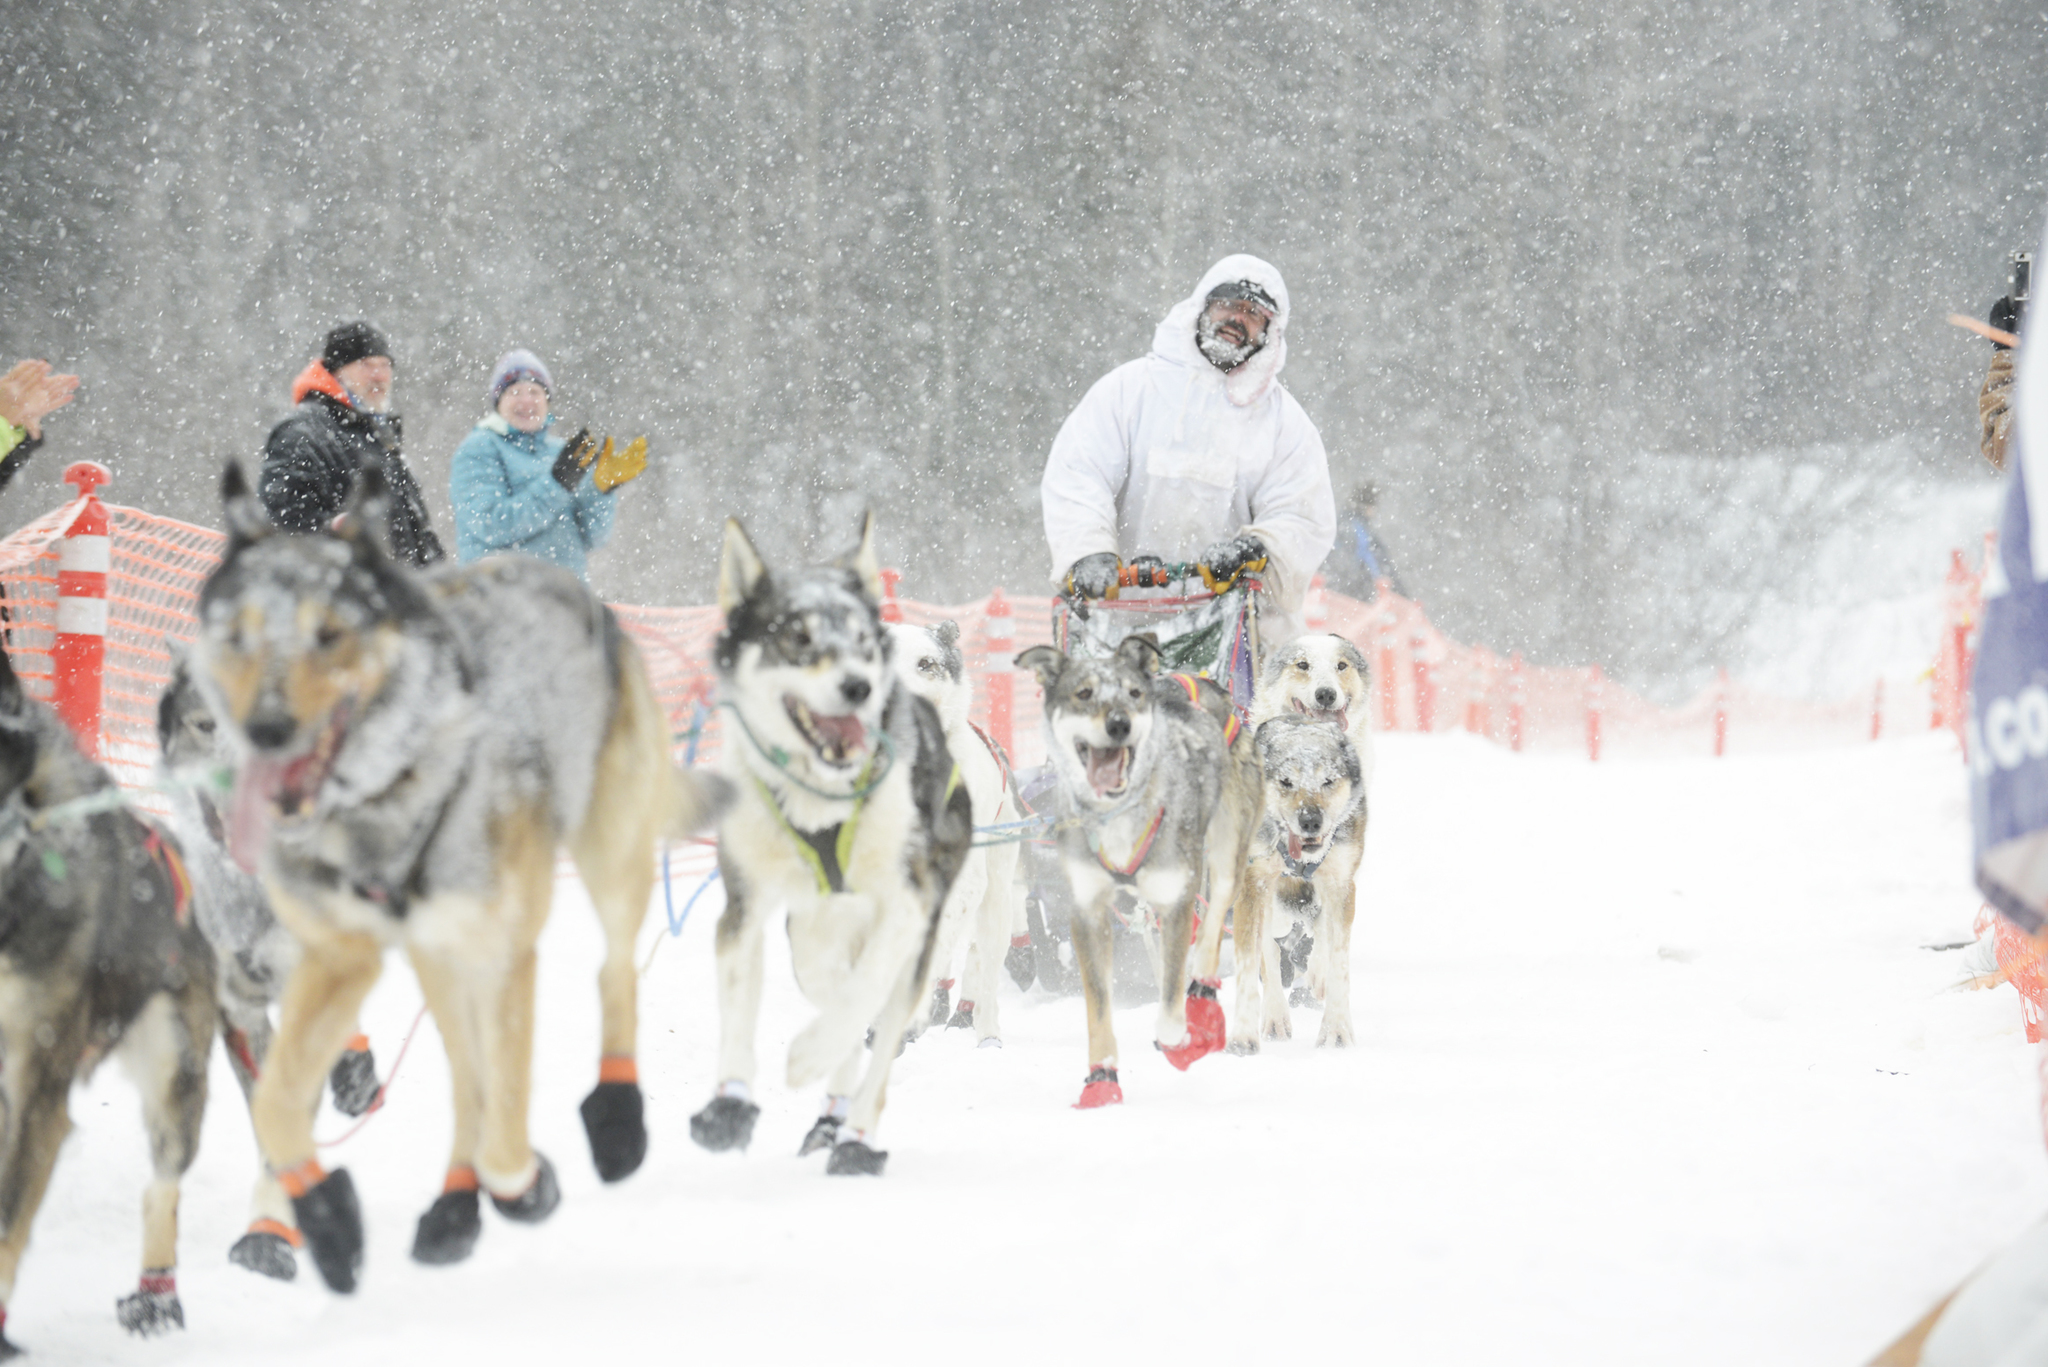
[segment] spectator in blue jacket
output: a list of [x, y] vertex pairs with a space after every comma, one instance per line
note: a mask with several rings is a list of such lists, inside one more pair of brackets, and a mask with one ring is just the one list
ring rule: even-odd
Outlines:
[[606, 542], [613, 522], [613, 491], [645, 469], [645, 442], [640, 438], [616, 453], [609, 438], [600, 448], [583, 433], [567, 441], [549, 436], [551, 375], [537, 356], [522, 348], [505, 353], [494, 368], [487, 397], [493, 411], [477, 425], [454, 454], [451, 479], [459, 561], [466, 563], [492, 553], [516, 551], [542, 558], [587, 578], [587, 554]]

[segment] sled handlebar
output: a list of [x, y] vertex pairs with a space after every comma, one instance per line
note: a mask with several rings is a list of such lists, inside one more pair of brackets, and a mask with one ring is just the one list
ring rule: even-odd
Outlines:
[[1121, 587], [1165, 587], [1175, 582], [1196, 577], [1199, 573], [1199, 568], [1195, 563], [1183, 563], [1146, 566], [1126, 565], [1119, 572], [1119, 583]]

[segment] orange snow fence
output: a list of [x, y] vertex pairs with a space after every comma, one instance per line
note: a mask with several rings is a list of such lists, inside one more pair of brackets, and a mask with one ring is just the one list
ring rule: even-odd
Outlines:
[[[80, 496], [0, 539], [0, 604], [7, 650], [31, 694], [54, 704], [92, 751], [131, 789], [147, 788], [155, 760], [155, 708], [177, 652], [194, 636], [197, 594], [225, 548], [224, 534], [97, 498], [111, 475], [93, 462], [77, 462], [64, 471]], [[1821, 705], [1768, 695], [1721, 677], [1683, 707], [1660, 707], [1589, 667], [1544, 667], [1454, 640], [1433, 625], [1419, 604], [1385, 590], [1371, 604], [1325, 591], [1318, 579], [1305, 607], [1310, 626], [1342, 634], [1359, 646], [1371, 665], [1373, 718], [1384, 731], [1466, 732], [1520, 750], [1579, 751], [1595, 759], [1617, 750], [1708, 754], [1872, 738], [1883, 719], [1865, 698]], [[1005, 593], [946, 606], [899, 597], [890, 571], [885, 616], [920, 626], [953, 619], [977, 687], [972, 720], [1009, 748], [1019, 768], [1043, 761], [1041, 699], [1034, 679], [1011, 666], [1017, 651], [1053, 641], [1053, 599], [1043, 592]], [[639, 646], [676, 738], [677, 755], [715, 756], [722, 736], [711, 655], [721, 616], [715, 606], [613, 606]], [[1933, 715], [1936, 725], [1954, 725], [1973, 642], [1976, 585], [1958, 554], [1950, 585]]]

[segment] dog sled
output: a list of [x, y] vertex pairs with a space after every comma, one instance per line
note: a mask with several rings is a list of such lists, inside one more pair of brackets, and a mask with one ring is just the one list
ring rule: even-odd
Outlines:
[[1140, 557], [1140, 564], [1123, 568], [1119, 588], [1136, 592], [1094, 602], [1063, 596], [1054, 603], [1054, 644], [1070, 657], [1107, 658], [1126, 638], [1145, 636], [1160, 650], [1165, 671], [1197, 675], [1227, 687], [1239, 716], [1248, 715], [1262, 654], [1258, 637], [1263, 585], [1255, 576], [1242, 575], [1218, 593], [1206, 587], [1195, 564], [1163, 564]]
[[[1072, 657], [1107, 658], [1129, 637], [1144, 636], [1160, 649], [1164, 671], [1199, 676], [1226, 687], [1239, 718], [1248, 716], [1263, 656], [1258, 625], [1264, 592], [1257, 576], [1243, 574], [1220, 591], [1209, 590], [1193, 563], [1167, 564], [1141, 556], [1120, 573], [1119, 594], [1115, 599], [1086, 600], [1064, 595], [1054, 601], [1053, 644]], [[1040, 837], [1024, 843], [1019, 874], [1026, 884], [1025, 909], [1038, 985], [1054, 995], [1076, 995], [1082, 990], [1070, 943], [1071, 896], [1052, 841]], [[1150, 908], [1131, 896], [1119, 898], [1112, 948], [1114, 958], [1113, 997], [1120, 1007], [1156, 999], [1156, 946], [1151, 943]], [[1046, 810], [1055, 781], [1050, 764], [1014, 775], [1026, 810]], [[1230, 972], [1230, 944], [1225, 939], [1225, 973]]]

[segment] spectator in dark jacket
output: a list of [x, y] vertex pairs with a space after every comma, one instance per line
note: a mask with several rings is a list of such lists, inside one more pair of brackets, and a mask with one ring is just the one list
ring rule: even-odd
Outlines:
[[0, 490], [4, 488], [42, 442], [41, 419], [71, 402], [80, 378], [71, 374], [55, 374], [47, 360], [23, 360], [0, 377]]
[[272, 431], [267, 441], [259, 488], [265, 506], [276, 525], [292, 532], [322, 529], [343, 509], [360, 467], [367, 461], [379, 462], [389, 493], [389, 534], [393, 555], [419, 567], [443, 559], [446, 553], [431, 527], [421, 490], [400, 453], [401, 419], [388, 409], [393, 370], [389, 346], [380, 332], [364, 321], [339, 325], [327, 335], [321, 355], [294, 380], [293, 399], [299, 408]]

